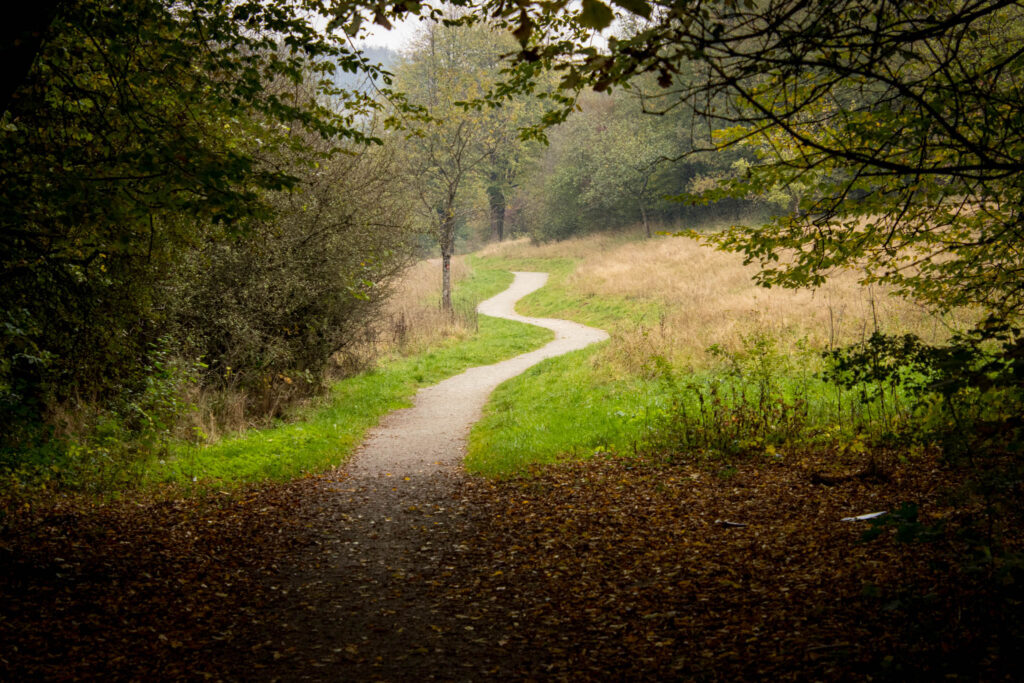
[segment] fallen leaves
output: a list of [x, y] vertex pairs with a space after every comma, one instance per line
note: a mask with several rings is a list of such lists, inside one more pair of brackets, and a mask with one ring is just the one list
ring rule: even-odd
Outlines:
[[288, 486], [269, 486], [220, 496], [211, 500], [131, 501], [96, 506], [84, 501], [62, 501], [40, 509], [21, 510], [19, 515], [8, 514], [0, 541], [0, 600], [4, 606], [0, 623], [0, 676], [6, 680], [114, 678], [191, 678], [217, 675], [207, 654], [219, 644], [232, 641], [245, 619], [240, 606], [264, 594], [264, 577], [277, 573], [275, 562], [307, 539], [296, 516], [297, 492], [308, 484], [299, 483]]
[[[203, 501], [132, 501], [103, 506], [65, 505], [8, 519], [0, 543], [0, 677], [7, 679], [170, 678], [278, 678], [426, 679], [583, 680], [631, 679], [828, 680], [876, 678], [1013, 677], [1013, 654], [1021, 642], [1020, 588], [962, 568], [964, 544], [954, 532], [975, 510], [949, 502], [958, 476], [933, 462], [894, 463], [888, 480], [853, 477], [816, 484], [813, 468], [781, 463], [740, 465], [724, 476], [705, 469], [608, 458], [544, 469], [531, 477], [498, 482], [467, 478], [444, 486], [417, 479], [414, 496], [389, 486], [344, 488], [326, 479], [263, 487]], [[898, 506], [916, 500], [923, 519], [944, 519], [951, 531], [935, 543], [903, 545], [888, 534], [869, 544], [860, 539], [869, 522], [845, 523], [841, 519]], [[1008, 526], [1005, 540], [1020, 545], [1021, 533]]]
[[[919, 500], [925, 509], [937, 508], [945, 490], [953, 490], [952, 473], [922, 465], [900, 466], [899, 485], [852, 478], [823, 488], [804, 469], [787, 465], [750, 465], [725, 478], [687, 467], [638, 467], [626, 460], [602, 459], [545, 469], [534, 478], [475, 484], [472, 499], [479, 529], [471, 550], [477, 565], [502, 571], [482, 573], [467, 593], [484, 594], [501, 591], [500, 608], [484, 610], [494, 620], [507, 610], [517, 613], [521, 627], [507, 631], [528, 665], [508, 672], [511, 678], [609, 678], [838, 679], [929, 672], [972, 677], [989, 665], [993, 674], [1009, 672], [1009, 660], [990, 656], [1002, 634], [1019, 630], [1016, 612], [1002, 601], [1012, 595], [957, 569], [955, 540], [924, 546], [897, 545], [890, 539], [868, 544], [859, 541], [863, 526], [839, 523], [842, 518], [864, 509], [893, 508], [901, 500]], [[887, 610], [900, 595], [910, 598]], [[875, 596], [865, 594], [865, 586], [875, 586]]]

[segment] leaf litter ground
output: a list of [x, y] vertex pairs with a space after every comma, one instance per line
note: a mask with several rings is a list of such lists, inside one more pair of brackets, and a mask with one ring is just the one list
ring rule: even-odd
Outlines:
[[[980, 511], [951, 505], [958, 475], [935, 462], [890, 463], [868, 476], [820, 477], [824, 463], [751, 463], [718, 473], [706, 468], [608, 457], [542, 469], [529, 476], [494, 482], [450, 473], [353, 481], [341, 473], [188, 500], [129, 500], [97, 507], [74, 501], [8, 510], [0, 544], [0, 677], [7, 679], [452, 680], [712, 680], [1012, 679], [1020, 636], [1020, 588], [963, 564], [965, 545], [954, 531]], [[919, 502], [923, 520], [947, 520], [947, 533], [932, 544], [900, 544], [888, 533], [868, 544], [860, 540], [867, 523], [840, 522], [843, 517], [894, 508], [908, 499]]]

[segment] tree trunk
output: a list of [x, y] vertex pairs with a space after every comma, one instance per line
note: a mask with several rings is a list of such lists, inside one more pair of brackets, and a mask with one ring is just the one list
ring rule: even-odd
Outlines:
[[645, 232], [647, 238], [651, 238], [652, 234], [648, 220], [647, 213], [643, 202], [641, 199], [640, 206], [640, 210], [642, 218], [642, 222]]
[[443, 249], [442, 252], [442, 296], [441, 305], [443, 311], [451, 313], [453, 310], [451, 294], [451, 275], [450, 271], [451, 253]]
[[442, 310], [449, 313], [453, 311], [451, 291], [451, 274], [450, 270], [451, 258], [454, 252], [455, 232], [454, 198], [450, 197], [442, 214], [440, 236], [440, 244], [442, 256]]
[[495, 187], [490, 189], [488, 193], [490, 205], [490, 215], [492, 238], [497, 241], [503, 241], [504, 226], [506, 209], [506, 203], [503, 191], [499, 188]]

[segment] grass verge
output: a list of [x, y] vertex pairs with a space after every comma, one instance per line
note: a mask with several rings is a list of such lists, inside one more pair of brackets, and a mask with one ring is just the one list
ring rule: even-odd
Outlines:
[[[651, 406], [658, 398], [657, 383], [634, 376], [615, 376], [600, 367], [604, 348], [589, 348], [545, 361], [499, 386], [492, 395], [481, 421], [472, 427], [465, 466], [471, 472], [497, 478], [526, 470], [533, 464], [551, 464], [567, 458], [578, 459], [602, 452], [635, 449]], [[657, 300], [609, 296], [584, 295], [573, 289], [569, 281], [580, 260], [575, 258], [545, 257], [512, 257], [495, 255], [471, 257], [470, 262], [475, 271], [543, 271], [551, 275], [545, 287], [525, 297], [517, 307], [524, 315], [569, 319], [612, 332], [635, 325], [651, 324], [661, 316], [661, 304]]]
[[469, 440], [466, 466], [469, 471], [487, 476], [498, 477], [522, 471], [534, 464], [551, 464], [567, 458], [578, 459], [597, 453], [628, 448], [636, 431], [625, 416], [644, 414], [646, 405], [652, 398], [643, 382], [638, 380], [606, 381], [593, 367], [598, 354], [596, 349], [584, 349], [543, 362], [499, 386], [492, 395], [481, 421], [474, 425]]

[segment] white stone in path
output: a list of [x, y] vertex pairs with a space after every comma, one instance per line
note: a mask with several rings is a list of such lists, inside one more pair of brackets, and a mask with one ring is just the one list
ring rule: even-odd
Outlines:
[[502, 293], [479, 304], [477, 311], [482, 314], [544, 327], [555, 332], [555, 339], [542, 348], [492, 365], [475, 367], [430, 387], [422, 388], [413, 399], [413, 407], [396, 411], [387, 416], [379, 427], [371, 431], [361, 448], [357, 451], [348, 467], [350, 477], [406, 476], [455, 469], [464, 456], [469, 428], [481, 417], [483, 405], [495, 387], [543, 360], [577, 350], [608, 338], [608, 334], [601, 330], [565, 320], [527, 317], [515, 313], [514, 306], [518, 300], [543, 286], [548, 279], [548, 273], [516, 272], [513, 284]]

